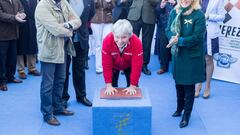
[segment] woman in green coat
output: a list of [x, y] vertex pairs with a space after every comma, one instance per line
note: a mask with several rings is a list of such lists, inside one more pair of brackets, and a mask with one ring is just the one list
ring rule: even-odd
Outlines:
[[167, 28], [166, 29], [167, 36], [170, 41], [167, 47], [171, 47], [171, 51], [173, 60], [173, 77], [175, 81], [176, 85], [177, 99], [177, 108], [176, 112], [172, 116], [174, 117], [181, 116], [182, 111], [185, 110], [181, 121], [179, 125], [180, 128], [188, 126], [189, 119], [193, 108], [195, 88], [195, 84], [199, 82], [203, 82], [205, 78], [204, 57], [203, 43], [204, 39], [204, 34], [206, 29], [205, 20], [205, 16], [200, 10], [199, 0], [179, 0], [174, 10], [171, 11]]

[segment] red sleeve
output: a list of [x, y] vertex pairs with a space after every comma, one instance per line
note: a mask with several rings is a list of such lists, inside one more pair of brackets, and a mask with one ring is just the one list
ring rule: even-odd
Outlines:
[[113, 40], [112, 36], [110, 36], [110, 34], [103, 40], [102, 55], [102, 60], [103, 74], [105, 82], [106, 83], [112, 83], [112, 73], [113, 65], [113, 61], [110, 50], [111, 46], [112, 46]]
[[133, 53], [131, 67], [130, 84], [135, 85], [135, 86], [138, 85], [139, 80], [141, 73], [143, 62], [143, 53], [142, 44], [140, 40], [137, 36], [133, 35], [132, 43], [131, 42], [129, 43], [134, 45], [133, 46]]

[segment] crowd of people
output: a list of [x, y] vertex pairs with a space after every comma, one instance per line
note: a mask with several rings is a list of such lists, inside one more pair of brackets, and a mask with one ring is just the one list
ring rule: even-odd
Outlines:
[[[182, 128], [188, 125], [194, 102], [194, 97], [198, 97], [203, 83], [206, 79], [206, 89], [204, 92], [203, 97], [207, 99], [210, 95], [210, 83], [214, 68], [213, 61], [213, 54], [219, 52], [219, 41], [218, 36], [219, 22], [224, 21], [224, 0], [117, 0], [0, 0], [0, 90], [4, 91], [8, 90], [7, 83], [22, 83], [22, 79], [26, 79], [25, 67], [27, 67], [28, 73], [30, 75], [42, 77], [40, 86], [41, 110], [44, 121], [51, 125], [61, 125], [55, 115], [60, 115], [71, 116], [75, 113], [67, 109], [70, 96], [68, 93], [70, 63], [72, 66], [72, 78], [77, 102], [81, 103], [86, 106], [92, 106], [91, 101], [87, 98], [86, 87], [85, 70], [88, 69], [88, 56], [94, 54], [95, 56], [95, 68], [96, 74], [103, 74], [106, 85], [106, 89], [105, 94], [111, 95], [117, 92], [119, 73], [125, 74], [127, 86], [124, 90], [128, 94], [132, 95], [136, 93], [141, 72], [146, 75], [152, 74], [148, 67], [150, 61], [152, 40], [154, 35], [154, 28], [157, 26], [155, 48], [155, 52], [159, 57], [160, 68], [156, 73], [160, 75], [169, 71], [169, 64], [172, 60], [172, 70], [175, 83], [177, 99], [177, 109], [171, 116], [176, 117], [183, 116], [178, 127]], [[36, 63], [38, 60], [41, 65], [41, 73], [36, 68]], [[14, 77], [17, 70], [19, 79]]]

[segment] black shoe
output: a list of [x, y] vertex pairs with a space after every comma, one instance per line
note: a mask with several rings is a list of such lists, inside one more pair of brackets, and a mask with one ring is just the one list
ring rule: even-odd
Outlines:
[[86, 106], [92, 106], [91, 100], [90, 102], [86, 97], [82, 97], [84, 98], [77, 99], [77, 102], [79, 102]]
[[102, 72], [100, 71], [96, 71], [97, 76], [98, 75], [102, 74]]
[[180, 128], [184, 128], [184, 127], [188, 126], [188, 121], [184, 120], [182, 120], [179, 125]]
[[172, 115], [172, 117], [177, 117], [181, 116], [181, 112], [176, 111], [176, 113], [175, 111]]
[[189, 115], [184, 114], [181, 121], [179, 125], [180, 128], [184, 128], [184, 127], [188, 126], [190, 116], [187, 116]]
[[151, 71], [149, 70], [148, 70], [147, 66], [143, 66], [142, 68], [142, 72], [146, 75], [151, 75]]
[[120, 74], [123, 75], [125, 74], [124, 71], [121, 71]]

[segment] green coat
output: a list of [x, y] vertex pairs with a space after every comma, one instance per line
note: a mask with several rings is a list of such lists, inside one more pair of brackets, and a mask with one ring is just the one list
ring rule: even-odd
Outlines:
[[141, 16], [143, 21], [143, 22], [149, 24], [155, 24], [156, 20], [156, 19], [155, 15], [154, 10], [156, 6], [161, 0], [133, 0], [133, 2], [129, 10], [128, 17], [127, 19], [132, 21], [136, 21], [140, 19]]
[[[199, 10], [195, 10], [189, 15], [182, 15], [181, 20], [181, 30], [180, 37], [182, 37], [182, 42], [179, 41], [177, 45], [179, 49], [178, 53], [177, 55], [173, 55], [173, 77], [175, 80], [176, 84], [187, 85], [192, 85], [199, 82], [203, 82], [205, 79], [205, 60], [204, 56], [205, 56], [203, 44], [204, 42], [204, 37], [206, 29], [205, 18], [204, 14]], [[176, 10], [172, 10], [170, 14], [168, 25], [166, 29], [166, 32], [169, 39], [170, 39], [173, 33], [170, 30], [171, 24], [176, 16]]]

